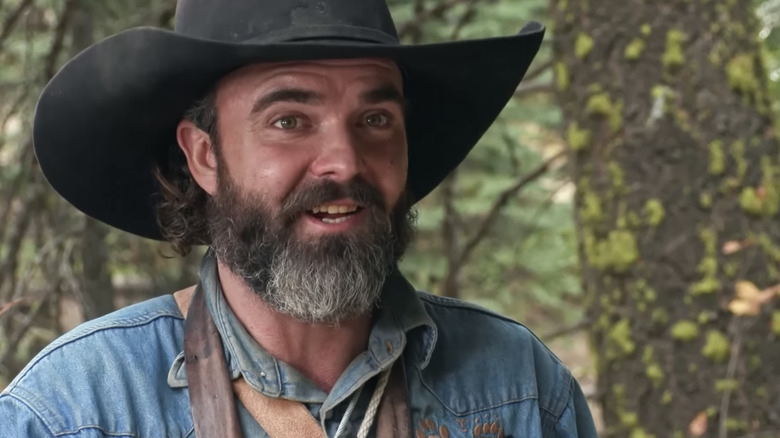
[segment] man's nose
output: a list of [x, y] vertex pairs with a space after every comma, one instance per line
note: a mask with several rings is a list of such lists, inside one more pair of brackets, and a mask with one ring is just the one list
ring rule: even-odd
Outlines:
[[364, 165], [360, 147], [356, 134], [345, 124], [337, 124], [340, 126], [331, 126], [323, 130], [317, 154], [311, 165], [311, 172], [317, 177], [325, 177], [340, 181], [347, 181], [360, 174], [363, 170]]

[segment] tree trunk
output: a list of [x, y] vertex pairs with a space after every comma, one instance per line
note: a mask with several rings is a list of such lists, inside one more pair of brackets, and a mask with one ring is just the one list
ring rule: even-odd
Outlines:
[[555, 72], [577, 190], [576, 213], [583, 284], [593, 321], [591, 337], [597, 361], [599, 396], [606, 426], [604, 437], [759, 437], [764, 432], [780, 430], [780, 341], [780, 307], [776, 296], [758, 308], [756, 299], [746, 308], [730, 307], [738, 281], [748, 281], [764, 289], [777, 283], [780, 258], [780, 171], [778, 142], [752, 3], [747, 0], [629, 0], [553, 0]]

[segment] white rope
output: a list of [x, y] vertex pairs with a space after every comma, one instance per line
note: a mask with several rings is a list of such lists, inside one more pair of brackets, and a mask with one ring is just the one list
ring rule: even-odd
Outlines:
[[374, 421], [381, 400], [392, 368], [387, 368], [380, 376], [375, 389], [368, 406], [361, 425], [358, 431], [357, 438], [367, 438]]
[[362, 390], [362, 385], [356, 392], [352, 398], [342, 418], [335, 434], [333, 438], [339, 438], [343, 435], [344, 431], [355, 408]]

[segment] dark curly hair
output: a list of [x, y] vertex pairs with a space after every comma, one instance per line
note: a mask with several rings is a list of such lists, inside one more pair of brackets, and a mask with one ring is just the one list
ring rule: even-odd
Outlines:
[[[190, 173], [185, 155], [177, 144], [171, 144], [168, 151], [168, 161], [164, 164], [158, 164], [154, 169], [154, 175], [159, 185], [159, 195], [156, 207], [157, 222], [163, 238], [168, 241], [175, 252], [182, 256], [186, 256], [194, 245], [208, 245], [210, 241], [206, 211], [206, 205], [210, 195], [199, 186]], [[185, 113], [183, 117], [208, 134], [211, 140], [212, 148], [218, 148], [217, 114], [215, 100], [215, 91], [211, 91], [202, 98], [196, 101]]]

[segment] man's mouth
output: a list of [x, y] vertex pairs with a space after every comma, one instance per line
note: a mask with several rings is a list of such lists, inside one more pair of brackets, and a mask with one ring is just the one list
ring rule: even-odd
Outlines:
[[343, 204], [339, 205], [333, 204], [323, 204], [306, 211], [307, 213], [325, 223], [332, 224], [338, 224], [346, 221], [363, 208], [355, 204]]

